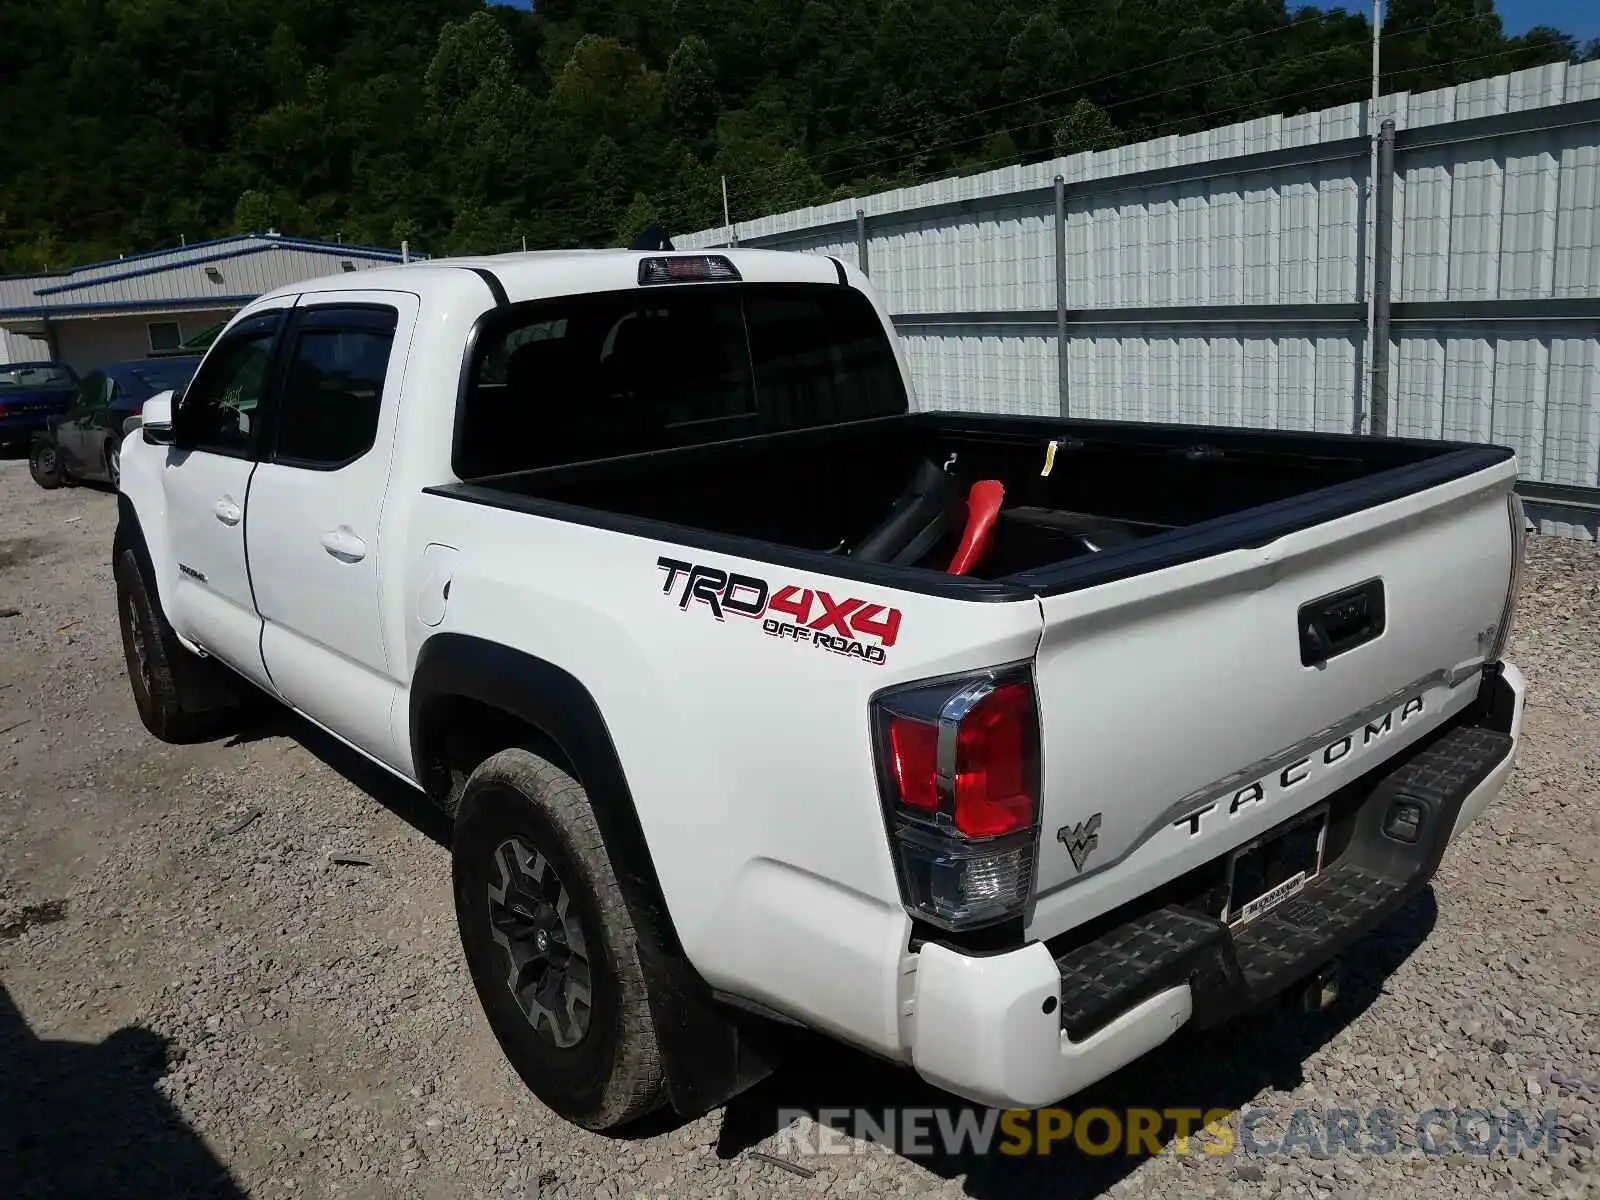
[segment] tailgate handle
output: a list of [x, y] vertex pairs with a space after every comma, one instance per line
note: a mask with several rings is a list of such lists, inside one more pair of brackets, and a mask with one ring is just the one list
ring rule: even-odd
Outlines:
[[1301, 606], [1298, 615], [1301, 661], [1304, 666], [1315, 666], [1376, 638], [1384, 632], [1386, 615], [1382, 579], [1374, 579], [1339, 592], [1320, 597]]

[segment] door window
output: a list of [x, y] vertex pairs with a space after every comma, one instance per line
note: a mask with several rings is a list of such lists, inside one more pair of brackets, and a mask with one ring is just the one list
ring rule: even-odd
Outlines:
[[300, 315], [276, 419], [274, 460], [287, 465], [326, 470], [336, 469], [363, 457], [375, 443], [385, 382], [398, 319], [396, 309], [377, 306], [308, 308]]
[[118, 393], [118, 386], [115, 380], [108, 376], [103, 378], [101, 385], [91, 402], [91, 408], [96, 412], [101, 412], [107, 409], [115, 399]]
[[267, 388], [273, 348], [281, 316], [274, 313], [248, 318], [218, 342], [183, 395], [175, 420], [180, 444], [186, 448], [240, 457], [252, 457], [260, 433], [261, 407]]
[[101, 406], [110, 382], [102, 372], [95, 371], [84, 377], [80, 384], [72, 405], [73, 415], [79, 415]]

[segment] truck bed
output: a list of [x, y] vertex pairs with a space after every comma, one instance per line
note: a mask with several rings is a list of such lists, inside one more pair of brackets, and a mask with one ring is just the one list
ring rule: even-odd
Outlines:
[[[483, 477], [431, 489], [439, 493], [753, 557], [780, 561], [910, 588], [974, 596], [1021, 591], [1047, 595], [1252, 545], [1464, 476], [1510, 458], [1512, 451], [1499, 447], [1319, 434], [924, 412]], [[886, 519], [922, 467], [947, 467], [961, 492], [975, 480], [998, 480], [1006, 490], [991, 551], [963, 580], [944, 575], [950, 540], [912, 564], [864, 562], [850, 554]]]

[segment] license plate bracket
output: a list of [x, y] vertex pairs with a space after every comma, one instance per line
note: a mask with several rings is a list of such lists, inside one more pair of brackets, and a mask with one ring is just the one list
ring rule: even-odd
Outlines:
[[1233, 851], [1227, 862], [1227, 891], [1221, 918], [1228, 926], [1239, 927], [1265, 914], [1301, 891], [1322, 869], [1326, 843], [1328, 813], [1325, 806], [1318, 806], [1288, 824]]

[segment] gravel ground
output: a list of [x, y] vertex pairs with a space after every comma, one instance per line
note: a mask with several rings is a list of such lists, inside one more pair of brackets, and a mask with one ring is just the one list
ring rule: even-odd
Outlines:
[[[1298, 1148], [1290, 1156], [1179, 1150], [1169, 1122], [1162, 1156], [897, 1154], [809, 1155], [810, 1121], [777, 1129], [783, 1109], [952, 1105], [908, 1074], [833, 1046], [806, 1044], [791, 1066], [723, 1111], [689, 1124], [664, 1119], [619, 1142], [560, 1124], [521, 1087], [497, 1051], [472, 994], [456, 943], [440, 822], [411, 794], [297, 720], [267, 711], [236, 736], [194, 748], [163, 747], [140, 729], [123, 675], [108, 562], [115, 498], [97, 489], [35, 490], [22, 462], [0, 462], [0, 1082], [0, 1196], [300, 1196], [549, 1197], [698, 1196], [1316, 1196], [1600, 1195], [1600, 935], [1596, 934], [1600, 817], [1593, 798], [1600, 765], [1600, 557], [1592, 545], [1536, 539], [1513, 651], [1533, 685], [1525, 748], [1508, 793], [1449, 855], [1433, 887], [1350, 957], [1341, 1001], [1316, 1018], [1274, 1012], [1172, 1045], [1077, 1098], [1072, 1106], [1193, 1106], [1257, 1114], [1256, 1142], [1274, 1142], [1304, 1108], [1319, 1126], [1330, 1108], [1399, 1112], [1400, 1151], [1387, 1156]], [[1410, 1154], [1414, 1116], [1434, 1107], [1559, 1113], [1556, 1149]]]

